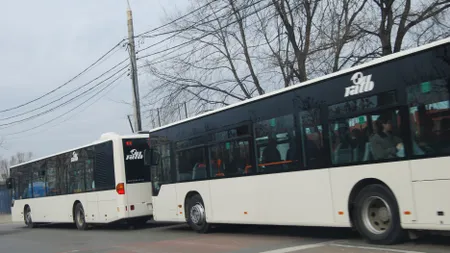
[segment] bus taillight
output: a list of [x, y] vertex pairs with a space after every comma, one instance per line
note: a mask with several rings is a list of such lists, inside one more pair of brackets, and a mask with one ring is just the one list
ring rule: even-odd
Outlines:
[[117, 184], [116, 188], [116, 192], [120, 195], [124, 195], [125, 193], [124, 183], [121, 183]]

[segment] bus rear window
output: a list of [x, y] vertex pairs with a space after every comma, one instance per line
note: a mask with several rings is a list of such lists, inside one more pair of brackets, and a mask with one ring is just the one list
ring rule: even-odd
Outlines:
[[124, 161], [125, 167], [126, 181], [128, 184], [133, 183], [151, 182], [150, 168], [144, 164], [144, 150], [148, 148], [147, 139], [140, 138], [142, 139], [123, 139]]

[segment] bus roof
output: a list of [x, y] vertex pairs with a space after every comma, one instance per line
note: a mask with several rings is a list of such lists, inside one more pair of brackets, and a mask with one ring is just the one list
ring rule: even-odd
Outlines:
[[150, 133], [154, 132], [200, 118], [210, 115], [236, 107], [249, 103], [267, 98], [309, 85], [312, 85], [321, 81], [340, 76], [345, 74], [376, 65], [393, 60], [419, 52], [438, 46], [450, 43], [450, 37], [417, 47], [409, 49], [378, 58], [368, 62], [349, 68], [335, 72], [316, 78], [306, 81], [302, 83], [298, 83], [291, 86], [282, 88], [265, 94], [248, 99], [214, 110], [199, 114], [198, 115], [174, 122], [167, 125], [155, 128], [150, 130]]
[[76, 147], [71, 149], [62, 151], [57, 153], [42, 157], [38, 158], [12, 166], [11, 165], [10, 169], [34, 162], [43, 160], [62, 154], [74, 151], [80, 149], [88, 147], [94, 145], [102, 143], [115, 139], [120, 138], [120, 139], [139, 138], [146, 139], [148, 138], [148, 134], [139, 134], [119, 135], [120, 134], [109, 132], [111, 133], [106, 133], [102, 134], [100, 138], [97, 140], [88, 144], [81, 146]]

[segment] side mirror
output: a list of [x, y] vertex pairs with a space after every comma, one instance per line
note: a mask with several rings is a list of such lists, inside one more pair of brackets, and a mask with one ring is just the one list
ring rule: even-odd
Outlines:
[[14, 185], [14, 178], [7, 178], [6, 181], [6, 185], [7, 189], [13, 189]]

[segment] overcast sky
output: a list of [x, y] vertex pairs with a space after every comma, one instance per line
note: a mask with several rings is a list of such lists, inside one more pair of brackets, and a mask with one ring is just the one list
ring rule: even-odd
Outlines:
[[[2, 14], [0, 18], [0, 110], [4, 110], [27, 102], [61, 85], [76, 75], [127, 36], [126, 0], [46, 0], [40, 1], [28, 0], [2, 1]], [[16, 110], [0, 114], [0, 138], [5, 140], [5, 149], [0, 148], [0, 156], [7, 157], [19, 151], [35, 153], [34, 158], [48, 155], [87, 144], [99, 138], [103, 132], [116, 132], [122, 134], [131, 133], [126, 115], [133, 112], [131, 107], [118, 101], [131, 102], [131, 82], [129, 78], [122, 78], [117, 84], [105, 91], [110, 91], [94, 104], [90, 106], [98, 97], [93, 99], [80, 107], [76, 106], [92, 95], [84, 97], [43, 116], [11, 125], [9, 123], [29, 117], [49, 109], [69, 99], [68, 98], [37, 111], [18, 117], [4, 119], [36, 108], [86, 83], [127, 57], [127, 52], [123, 48], [78, 80], [48, 97]], [[162, 24], [166, 14], [186, 8], [188, 0], [131, 0], [136, 35]], [[141, 96], [146, 90], [146, 75], [140, 75]], [[150, 125], [147, 121], [143, 121], [144, 128]], [[51, 123], [38, 127], [51, 119]], [[153, 41], [144, 41], [147, 45]], [[72, 112], [66, 113], [74, 108]]]

